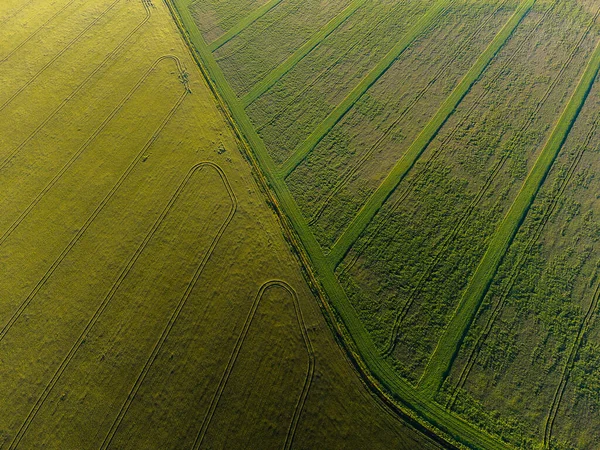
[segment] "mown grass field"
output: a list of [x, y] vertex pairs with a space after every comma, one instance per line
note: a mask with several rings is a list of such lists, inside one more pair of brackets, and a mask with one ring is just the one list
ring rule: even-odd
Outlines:
[[[439, 448], [443, 443], [411, 416], [397, 417], [386, 404], [388, 398], [366, 388], [366, 381], [336, 341], [322, 313], [320, 301], [291, 246], [292, 237], [272, 206], [273, 200], [242, 141], [190, 52], [166, 3], [156, 0], [8, 0], [0, 2], [0, 351], [0, 448], [96, 449], [101, 448], [370, 448]], [[232, 10], [220, 2], [202, 2], [206, 31], [217, 38], [257, 8], [265, 7], [247, 25], [256, 24], [278, 5], [252, 1]], [[340, 9], [323, 12], [323, 22]], [[223, 52], [236, 49], [223, 42]]]
[[396, 406], [470, 448], [599, 448], [598, 432], [597, 355], [598, 256], [597, 185], [598, 72], [600, 67], [600, 7], [590, 0], [508, 0], [354, 1], [256, 2], [233, 0], [216, 4], [169, 0], [184, 33], [248, 145], [295, 237], [297, 248], [326, 298], [348, 353], [355, 356], [372, 389], [384, 393]]

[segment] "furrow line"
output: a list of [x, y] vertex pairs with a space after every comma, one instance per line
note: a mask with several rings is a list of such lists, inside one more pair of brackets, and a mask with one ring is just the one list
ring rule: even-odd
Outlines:
[[142, 2], [147, 15], [144, 18], [105, 58], [58, 106], [38, 127], [5, 158], [0, 164], [0, 171], [2, 171], [12, 159], [56, 116], [62, 109], [68, 103], [81, 91], [102, 68], [122, 50], [130, 39], [147, 23], [151, 16], [151, 10], [143, 0]]
[[65, 47], [48, 62], [24, 85], [20, 88], [7, 100], [0, 106], [0, 112], [2, 111], [17, 97], [41, 75], [47, 69], [83, 37], [89, 30], [112, 10], [121, 0], [115, 0], [112, 4], [96, 18]]
[[[96, 129], [71, 157], [67, 162], [34, 199], [12, 224], [9, 228], [0, 235], [0, 247], [31, 212], [35, 207], [68, 170], [80, 157], [117, 115], [125, 105], [142, 85], [153, 69], [162, 61], [173, 57], [168, 56], [158, 59], [154, 64], [113, 110]], [[0, 167], [1, 171], [5, 166], [5, 162]]]
[[[59, 256], [53, 263], [25, 300], [13, 314], [5, 326], [0, 331], [0, 341], [2, 341], [6, 335], [40, 290], [50, 278], [53, 273], [96, 218], [126, 179], [134, 168], [139, 162], [147, 150], [154, 142], [176, 111], [187, 95], [189, 91], [185, 90], [182, 94], [177, 102], [156, 131], [140, 151], [136, 157], [121, 176], [117, 182], [103, 199]], [[169, 56], [161, 58], [154, 63], [152, 68], [145, 74], [144, 79], [148, 76], [152, 69], [161, 61], [168, 58], [175, 60], [175, 57]], [[6, 239], [5, 235], [0, 244]]]
[[236, 212], [238, 203], [234, 192], [224, 172], [218, 165], [208, 162], [204, 162], [195, 166], [190, 173], [188, 180], [195, 171], [204, 167], [211, 167], [217, 172], [223, 183], [226, 189], [231, 202], [231, 208], [226, 218], [213, 238], [208, 250], [202, 259], [192, 278], [188, 285], [184, 294], [179, 301], [166, 326], [163, 330], [159, 338], [136, 380], [101, 446], [102, 450], [108, 448], [133, 401], [169, 335], [203, 272], [216, 247], [232, 220]]
[[77, 0], [71, 0], [61, 8], [45, 22], [24, 40], [19, 44], [5, 56], [0, 60], [0, 64], [6, 62], [8, 59], [28, 42], [32, 39], [57, 17], [64, 11], [72, 4]]
[[[25, 435], [29, 427], [68, 365], [98, 319], [104, 311], [114, 296], [122, 282], [127, 276], [137, 260], [166, 216], [172, 208], [182, 189], [182, 184], [177, 190], [136, 251], [120, 274], [117, 280], [92, 317], [77, 340], [73, 345], [48, 384], [22, 424], [10, 445], [9, 449], [15, 449]], [[157, 131], [144, 147], [111, 191], [90, 217], [61, 257], [55, 267], [61, 262], [114, 195], [134, 168], [140, 161], [145, 152], [153, 143], [164, 128], [169, 122], [187, 95], [185, 91], [167, 116]], [[35, 291], [27, 303], [28, 305], [40, 289], [41, 284]], [[0, 340], [6, 335], [7, 331], [3, 330]], [[48, 280], [49, 276], [43, 280], [43, 285]]]
[[36, 0], [29, 0], [16, 10], [4, 17], [0, 20], [0, 25], [3, 25], [11, 19], [17, 15], [29, 6]]
[[293, 299], [296, 317], [301, 334], [305, 345], [309, 360], [307, 371], [301, 394], [296, 404], [293, 417], [288, 430], [284, 447], [285, 450], [291, 450], [300, 418], [314, 377], [315, 369], [315, 354], [314, 349], [310, 340], [296, 291], [286, 282], [281, 281], [280, 286], [284, 288], [289, 292]]

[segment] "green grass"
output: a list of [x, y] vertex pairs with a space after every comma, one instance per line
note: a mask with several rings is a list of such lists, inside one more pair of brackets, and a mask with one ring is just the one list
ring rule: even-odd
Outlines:
[[438, 391], [474, 318], [496, 272], [514, 238], [570, 131], [586, 99], [600, 68], [600, 45], [595, 50], [578, 85], [549, 138], [505, 217], [496, 231], [478, 267], [462, 297], [458, 307], [428, 364], [426, 371], [419, 383], [419, 387], [422, 391], [431, 395]]
[[266, 14], [279, 4], [282, 0], [270, 0], [258, 8], [218, 38], [209, 45], [210, 51], [214, 52], [231, 40], [244, 30]]
[[316, 146], [356, 103], [373, 84], [377, 81], [406, 49], [420, 36], [431, 27], [443, 12], [452, 4], [454, 0], [443, 0], [435, 3], [398, 42], [388, 53], [360, 82], [328, 116], [325, 120], [314, 129], [304, 142], [299, 145], [285, 162], [280, 172], [285, 179], [310, 153]]
[[360, 7], [364, 4], [366, 0], [354, 0], [351, 4], [329, 22], [317, 33], [290, 56], [287, 60], [282, 63], [251, 89], [241, 100], [244, 107], [247, 107], [263, 94], [267, 91], [295, 66], [300, 61], [343, 23]]
[[370, 223], [390, 195], [404, 178], [471, 88], [506, 42], [534, 4], [535, 0], [525, 0], [519, 6], [511, 18], [500, 31], [439, 109], [435, 115], [421, 132], [392, 170], [362, 208], [332, 248], [328, 256], [332, 265], [337, 267], [352, 246]]

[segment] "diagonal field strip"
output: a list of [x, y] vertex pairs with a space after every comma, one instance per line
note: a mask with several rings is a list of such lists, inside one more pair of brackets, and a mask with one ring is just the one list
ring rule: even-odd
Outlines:
[[566, 171], [565, 177], [561, 179], [555, 194], [550, 201], [539, 221], [525, 245], [518, 259], [512, 266], [506, 283], [500, 293], [500, 297], [492, 308], [488, 319], [476, 338], [467, 357], [452, 393], [447, 402], [447, 408], [452, 409], [459, 396], [484, 344], [489, 336], [498, 318], [503, 311], [506, 299], [517, 282], [517, 279], [532, 253], [533, 246], [537, 244], [549, 221], [553, 216], [562, 197], [577, 171], [579, 165], [596, 131], [600, 125], [600, 117], [598, 117], [583, 144], [577, 152], [571, 164]]
[[330, 21], [297, 50], [285, 61], [278, 66], [261, 81], [254, 86], [241, 100], [242, 104], [246, 108], [267, 91], [283, 77], [326, 38], [332, 33], [352, 15], [361, 6], [367, 1], [365, 0], [353, 0], [346, 8]]
[[359, 83], [329, 115], [313, 131], [304, 142], [299, 145], [281, 168], [281, 175], [285, 178], [303, 161], [318, 144], [345, 115], [362, 96], [387, 70], [406, 49], [420, 36], [429, 29], [455, 0], [439, 0], [428, 10], [386, 55]]
[[269, 1], [252, 12], [220, 37], [213, 41], [209, 46], [210, 51], [213, 52], [217, 50], [259, 19], [265, 15], [280, 3], [283, 0], [269, 0]]
[[[258, 174], [264, 176], [264, 181], [269, 188], [269, 199], [282, 218], [283, 228], [287, 236], [298, 250], [298, 254], [313, 280], [317, 279], [328, 300], [322, 304], [332, 315], [331, 306], [335, 309], [336, 319], [332, 322], [343, 339], [343, 345], [371, 389], [387, 399], [387, 404], [399, 415], [445, 447], [453, 447], [447, 439], [452, 439], [470, 448], [508, 449], [506, 444], [450, 413], [417, 390], [398, 375], [394, 367], [382, 357], [339, 282], [288, 188], [277, 174], [276, 167], [263, 142], [254, 129], [250, 120], [203, 39], [187, 7], [190, 0], [167, 0], [166, 4], [170, 9], [174, 19], [214, 94], [222, 106], [226, 117], [233, 129], [248, 146], [247, 153]], [[432, 427], [442, 431], [447, 437], [441, 437], [439, 433], [431, 431]]]
[[[515, 48], [510, 56], [502, 62], [499, 69], [487, 82], [486, 88], [476, 97], [466, 112], [447, 134], [436, 148], [427, 159], [415, 175], [415, 179], [419, 180], [428, 172], [441, 155], [443, 150], [455, 137], [463, 125], [473, 117], [476, 111], [490, 92], [497, 87], [497, 82], [507, 70], [518, 54], [529, 41], [539, 27], [543, 22], [554, 6], [546, 10], [527, 34]], [[366, 237], [358, 249], [354, 248], [354, 253], [348, 262], [345, 261], [344, 267], [340, 272], [339, 276], [349, 272], [352, 267], [357, 263], [360, 256], [367, 247], [370, 246], [375, 238], [383, 228], [394, 212], [398, 210], [409, 194], [410, 190], [410, 186], [405, 186], [400, 195], [394, 201], [390, 208], [387, 208], [381, 220], [374, 226], [369, 228], [368, 233], [364, 233]], [[555, 5], [561, 0], [555, 0], [554, 5]]]
[[[537, 220], [537, 224], [523, 248], [517, 261], [512, 265], [504, 287], [501, 291], [499, 298], [491, 309], [491, 313], [482, 330], [478, 334], [458, 378], [457, 382], [449, 399], [446, 404], [448, 409], [452, 409], [460, 392], [469, 376], [474, 364], [483, 345], [490, 334], [496, 320], [503, 310], [505, 301], [512, 290], [523, 267], [528, 261], [533, 247], [538, 241], [548, 222], [553, 215], [565, 191], [571, 182], [586, 151], [600, 124], [600, 115], [594, 122], [583, 143], [578, 149], [572, 162], [566, 171], [565, 176], [560, 178], [556, 192], [551, 198], [550, 203], [542, 209], [543, 213]], [[575, 54], [583, 41], [581, 39], [574, 49]], [[594, 17], [586, 33], [591, 29], [597, 17]], [[600, 14], [600, 8], [597, 13]]]
[[[396, 317], [385, 354], [390, 355], [396, 346], [401, 324], [408, 313], [415, 299], [419, 294], [436, 266], [445, 258], [447, 251], [465, 225], [471, 221], [473, 213], [484, 197], [489, 191], [514, 151], [514, 144], [511, 145], [512, 150], [503, 153], [495, 163], [491, 171], [486, 177], [485, 183], [481, 187], [469, 205], [457, 220], [451, 231], [444, 239], [442, 244], [438, 246], [434, 259], [427, 265], [427, 269], [422, 272], [415, 287], [411, 292], [407, 300]], [[588, 26], [572, 49], [568, 57], [562, 64], [552, 80], [548, 85], [544, 94], [539, 100], [527, 119], [518, 130], [514, 142], [520, 141], [539, 115], [542, 107], [546, 104], [548, 99], [560, 81], [564, 79], [564, 74], [567, 69], [572, 66], [572, 61], [587, 38], [600, 12], [600, 8], [590, 21]], [[548, 9], [546, 13], [550, 14], [553, 9]], [[544, 15], [538, 23], [542, 23]]]
[[364, 231], [388, 198], [412, 167], [452, 114], [456, 108], [510, 37], [534, 4], [535, 0], [523, 0], [513, 15], [496, 36], [445, 101], [434, 116], [421, 132], [392, 170], [362, 208], [331, 249], [329, 256], [330, 261], [334, 268], [338, 266], [354, 243]]
[[506, 4], [508, 0], [503, 0], [496, 4], [494, 8], [477, 27], [474, 32], [470, 34], [460, 43], [451, 59], [445, 62], [416, 95], [410, 101], [391, 124], [387, 126], [381, 135], [353, 165], [339, 177], [338, 181], [318, 207], [311, 217], [309, 223], [311, 226], [316, 223], [327, 209], [330, 203], [338, 194], [367, 163], [372, 159], [372, 155], [379, 149], [390, 136], [396, 128], [414, 109], [433, 86], [447, 73], [449, 68], [456, 63], [457, 59], [467, 53], [472, 43], [481, 31], [487, 27], [489, 23]]
[[440, 387], [471, 324], [505, 254], [510, 246], [528, 211], [566, 139], [583, 105], [600, 69], [600, 41], [594, 51], [577, 86], [545, 145], [528, 175], [512, 205], [491, 239], [488, 247], [465, 291], [456, 310], [434, 352], [419, 383], [419, 389], [429, 395], [434, 395]]

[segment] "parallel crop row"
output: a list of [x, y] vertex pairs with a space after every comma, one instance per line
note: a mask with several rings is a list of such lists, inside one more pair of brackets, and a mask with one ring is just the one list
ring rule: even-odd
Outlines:
[[462, 297], [459, 305], [435, 351], [420, 382], [421, 389], [432, 394], [439, 389], [470, 326], [504, 255], [510, 246], [530, 207], [554, 162], [584, 103], [600, 68], [600, 44], [595, 50], [569, 102], [509, 210], [490, 242], [486, 252]]

